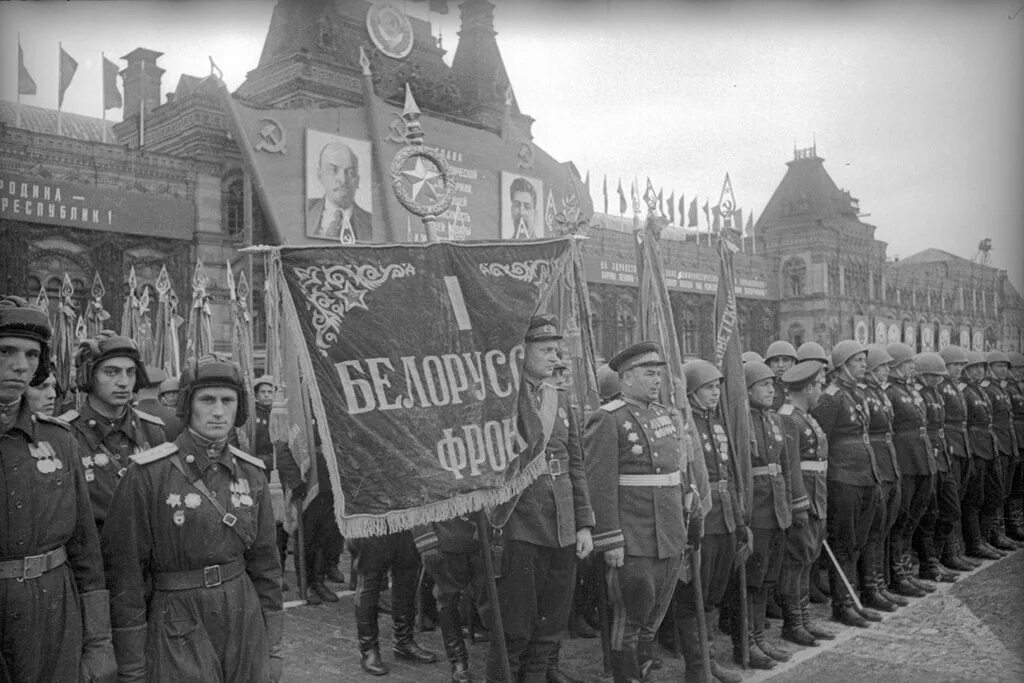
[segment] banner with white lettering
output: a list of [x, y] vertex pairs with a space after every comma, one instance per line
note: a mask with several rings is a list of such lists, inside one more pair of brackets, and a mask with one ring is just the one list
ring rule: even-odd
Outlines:
[[335, 512], [344, 537], [359, 537], [392, 533], [428, 522], [448, 519], [511, 499], [534, 479], [540, 462], [529, 468], [542, 442], [533, 416], [518, 413], [519, 382], [524, 350], [523, 339], [531, 316], [546, 305], [554, 281], [569, 271], [578, 283], [583, 275], [574, 240], [563, 238], [528, 242], [445, 243], [280, 249], [280, 276], [284, 284], [284, 314], [305, 341], [296, 349], [303, 375], [313, 377], [311, 399], [335, 497]]

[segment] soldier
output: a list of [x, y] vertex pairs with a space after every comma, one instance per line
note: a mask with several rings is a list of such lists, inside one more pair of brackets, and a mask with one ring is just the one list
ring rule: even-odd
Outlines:
[[827, 371], [829, 364], [829, 357], [821, 345], [815, 342], [810, 341], [802, 344], [797, 350], [797, 364], [812, 361], [816, 361], [821, 363], [823, 372]]
[[179, 382], [177, 377], [169, 377], [161, 382], [157, 389], [157, 404], [152, 413], [164, 421], [164, 433], [167, 440], [175, 440], [183, 428], [180, 420], [176, 414], [176, 407], [179, 388]]
[[742, 353], [741, 359], [744, 364], [751, 362], [758, 362], [763, 363], [764, 361], [763, 357], [758, 353], [754, 351], [747, 351]]
[[80, 411], [71, 410], [60, 417], [70, 423], [81, 448], [83, 465], [97, 528], [101, 535], [113, 494], [130, 464], [130, 456], [165, 443], [164, 424], [160, 418], [132, 407], [133, 394], [147, 384], [148, 380], [135, 341], [111, 331], [102, 331], [96, 337], [81, 342], [76, 354], [76, 385], [86, 396]]
[[[947, 444], [944, 429], [945, 418], [944, 401], [937, 387], [946, 374], [945, 363], [937, 353], [926, 352], [917, 355], [914, 360], [916, 374], [920, 381], [915, 388], [924, 400], [926, 411], [926, 428], [936, 461], [936, 473], [934, 477], [934, 491], [926, 511], [913, 535], [913, 544], [919, 558], [919, 577], [933, 581], [952, 582], [957, 581], [958, 574], [943, 567], [939, 559], [943, 545], [953, 527], [960, 522], [959, 495], [952, 472], [953, 465]], [[941, 539], [937, 547], [936, 539]]]
[[[816, 360], [804, 360], [786, 371], [781, 378], [787, 389], [787, 401], [779, 410], [791, 460], [794, 523], [786, 533], [785, 566], [780, 585], [784, 614], [782, 630], [783, 639], [805, 646], [818, 646], [817, 639], [830, 640], [835, 638], [835, 634], [811, 622], [809, 606], [810, 576], [811, 568], [821, 549], [827, 517], [827, 497], [828, 443], [824, 433], [809, 412], [821, 398], [823, 381], [822, 372], [824, 365]], [[806, 511], [807, 519], [801, 526], [794, 522], [802, 510]]]
[[657, 403], [665, 364], [656, 343], [647, 340], [620, 351], [608, 364], [620, 376], [621, 398], [605, 404], [589, 418], [584, 434], [587, 476], [592, 491], [595, 519], [595, 549], [604, 553], [609, 603], [613, 607], [611, 648], [613, 676], [616, 682], [642, 680], [654, 663], [653, 640], [674, 591], [687, 538], [684, 516], [684, 468], [677, 429], [669, 410]]
[[[868, 433], [869, 419], [866, 407], [866, 395], [860, 385], [866, 370], [866, 349], [855, 340], [842, 340], [833, 347], [831, 356], [834, 378], [811, 413], [827, 436], [829, 443], [829, 463], [827, 477], [827, 530], [828, 542], [842, 571], [847, 578], [854, 576], [859, 556], [867, 543], [870, 527], [880, 503], [879, 478]], [[831, 565], [830, 570], [833, 619], [848, 625], [866, 628], [869, 623], [855, 609], [852, 597], [839, 576], [837, 566]]]
[[[869, 531], [868, 541], [858, 566], [860, 576], [862, 605], [869, 609], [892, 612], [899, 606], [910, 604], [902, 596], [922, 597], [926, 593], [909, 582], [904, 573], [892, 559], [888, 541], [901, 502], [900, 472], [893, 442], [893, 406], [885, 390], [893, 358], [882, 344], [869, 344], [867, 348], [867, 367], [863, 383], [869, 419], [869, 436], [879, 477], [880, 503]], [[891, 569], [891, 582], [893, 593], [889, 593], [885, 570], [887, 555]]]
[[44, 414], [32, 412], [24, 393], [30, 382], [40, 383], [48, 377], [51, 329], [46, 314], [20, 297], [0, 295], [0, 491], [0, 596], [0, 679], [7, 681], [115, 681], [116, 667], [111, 640], [108, 600], [98, 540], [76, 442], [66, 423]]
[[52, 417], [58, 393], [56, 379], [51, 371], [42, 381], [32, 383], [26, 390], [25, 394], [33, 411], [42, 413]]
[[790, 483], [790, 456], [784, 436], [781, 419], [772, 409], [776, 382], [781, 380], [769, 366], [761, 363], [746, 363], [744, 369], [751, 419], [751, 458], [753, 485], [750, 527], [752, 534], [752, 552], [746, 563], [748, 612], [751, 621], [748, 632], [743, 632], [739, 620], [734, 620], [732, 637], [735, 651], [739, 652], [743, 639], [749, 639], [749, 651], [759, 651], [773, 660], [785, 663], [792, 655], [768, 642], [765, 630], [767, 600], [773, 593], [781, 571], [786, 531], [794, 522], [793, 507], [799, 507], [795, 522], [801, 529], [807, 522], [807, 501], [793, 499]]
[[1004, 381], [1006, 385], [1004, 388], [1010, 396], [1013, 409], [1013, 422], [1018, 448], [1016, 455], [1013, 476], [1008, 487], [1009, 493], [1005, 507], [1006, 535], [1014, 541], [1024, 541], [1024, 376], [1024, 354], [1013, 352], [1008, 354], [1010, 361], [1011, 369]]
[[[560, 335], [553, 315], [538, 315], [531, 319], [526, 333], [520, 405], [535, 412], [529, 418], [540, 423], [545, 443], [540, 476], [511, 504], [499, 507], [497, 517], [508, 515], [505, 520], [495, 519], [495, 535], [500, 539], [502, 560], [497, 586], [501, 613], [504, 621], [507, 653], [513, 677], [528, 683], [544, 681], [551, 653], [558, 642], [571, 608], [576, 559], [586, 557], [593, 548], [591, 533], [594, 522], [577, 425], [566, 394], [550, 383], [558, 357]], [[497, 644], [493, 639], [487, 662], [487, 681], [501, 681], [501, 666]]]
[[269, 490], [261, 460], [227, 444], [233, 429], [244, 425], [247, 415], [243, 375], [237, 366], [206, 355], [183, 371], [177, 413], [189, 427], [174, 441], [132, 456], [133, 463], [115, 492], [101, 539], [106, 567], [120, 680], [182, 681], [186, 680], [277, 681], [281, 678], [281, 641], [283, 622], [281, 582], [282, 572], [276, 545]]
[[768, 366], [774, 374], [775, 378], [774, 384], [775, 392], [771, 408], [777, 411], [785, 401], [785, 387], [781, 380], [782, 375], [798, 361], [798, 353], [791, 343], [781, 340], [776, 340], [769, 345], [764, 354], [764, 364]]
[[964, 534], [969, 556], [985, 559], [996, 559], [1005, 556], [1005, 552], [994, 547], [988, 542], [995, 523], [996, 511], [1001, 503], [1002, 488], [995, 437], [992, 428], [992, 403], [982, 383], [987, 382], [985, 376], [987, 365], [985, 357], [979, 352], [969, 350], [966, 354], [967, 360], [963, 372], [963, 381], [958, 386], [965, 399], [967, 407], [967, 432], [972, 458], [973, 475], [977, 483], [970, 488], [962, 503], [961, 513], [964, 519]]
[[[715, 623], [714, 614], [721, 606], [732, 570], [738, 545], [748, 542], [748, 533], [744, 520], [732, 465], [733, 451], [718, 411], [723, 375], [716, 366], [708, 361], [697, 359], [684, 364], [683, 369], [693, 417], [695, 444], [701, 450], [711, 482], [711, 508], [703, 520], [704, 534], [702, 539], [691, 539], [691, 544], [699, 542], [701, 557], [701, 584], [705, 605], [697, 605], [692, 583], [680, 584], [676, 590], [676, 608], [673, 617], [681, 637], [686, 666], [685, 680], [689, 683], [703, 681], [703, 667], [696, 609], [705, 609], [708, 624]], [[723, 683], [737, 683], [742, 679], [738, 674], [719, 665], [709, 636], [710, 671], [714, 678]], [[774, 668], [775, 662], [755, 649], [751, 649], [751, 662], [765, 668]]]
[[989, 544], [1000, 550], [1012, 551], [1024, 546], [1006, 536], [1004, 526], [1004, 507], [1010, 491], [1017, 458], [1018, 444], [1013, 422], [1013, 407], [1012, 398], [1003, 385], [1006, 380], [1010, 365], [1009, 357], [1003, 351], [993, 350], [988, 353], [986, 358], [991, 376], [981, 383], [982, 388], [986, 391], [992, 403], [992, 427], [999, 455], [997, 459], [1002, 487], [994, 524], [989, 536]]
[[[955, 524], [944, 547], [941, 561], [944, 566], [955, 571], [969, 571], [980, 566], [981, 561], [966, 556], [963, 529], [966, 519], [964, 513], [964, 502], [972, 486], [979, 485], [979, 480], [972, 474], [970, 449], [967, 433], [967, 403], [958, 386], [967, 357], [963, 349], [956, 345], [948, 345], [938, 352], [946, 365], [947, 374], [937, 387], [943, 400], [945, 416], [944, 432], [949, 453], [951, 470], [959, 495], [962, 522]], [[997, 555], [989, 559], [999, 559]]]

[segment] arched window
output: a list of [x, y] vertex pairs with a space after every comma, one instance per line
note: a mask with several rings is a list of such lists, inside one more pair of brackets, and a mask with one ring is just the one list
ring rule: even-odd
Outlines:
[[795, 297], [804, 296], [806, 289], [806, 265], [803, 259], [798, 257], [793, 257], [786, 261], [783, 267], [783, 290], [788, 297]]
[[238, 176], [232, 176], [224, 185], [222, 200], [224, 208], [223, 222], [225, 232], [231, 237], [239, 237], [243, 235], [245, 225], [244, 206], [244, 192], [243, 179]]
[[26, 286], [24, 292], [24, 296], [29, 302], [34, 304], [40, 292], [41, 286], [39, 278], [34, 275], [30, 275], [26, 281]]

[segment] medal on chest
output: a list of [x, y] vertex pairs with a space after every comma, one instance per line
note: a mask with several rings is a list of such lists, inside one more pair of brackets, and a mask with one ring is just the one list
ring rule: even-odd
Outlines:
[[728, 462], [728, 438], [722, 426], [714, 423], [713, 428], [718, 445], [719, 458], [722, 463]]
[[253, 499], [251, 496], [251, 490], [247, 478], [230, 482], [229, 488], [231, 492], [231, 502], [234, 507], [251, 507], [254, 503]]
[[63, 464], [57, 457], [52, 445], [45, 441], [34, 444], [30, 443], [29, 446], [30, 455], [36, 460], [36, 466], [38, 471], [43, 474], [51, 474], [63, 468]]
[[567, 411], [563, 408], [560, 407], [558, 410], [559, 417], [567, 428], [569, 427], [569, 423]]

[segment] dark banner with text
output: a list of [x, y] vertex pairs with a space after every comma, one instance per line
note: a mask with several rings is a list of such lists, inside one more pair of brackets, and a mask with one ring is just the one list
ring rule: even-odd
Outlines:
[[537, 476], [529, 466], [539, 442], [517, 419], [517, 402], [524, 348], [523, 339], [531, 316], [547, 302], [553, 283], [568, 270], [575, 273], [574, 241], [566, 238], [522, 243], [433, 244], [281, 249], [280, 273], [287, 290], [285, 313], [305, 341], [297, 351], [303, 374], [314, 378], [312, 402], [320, 436], [330, 472], [339, 526], [346, 537], [379, 535], [449, 518], [509, 500]]

